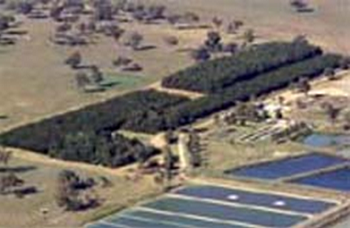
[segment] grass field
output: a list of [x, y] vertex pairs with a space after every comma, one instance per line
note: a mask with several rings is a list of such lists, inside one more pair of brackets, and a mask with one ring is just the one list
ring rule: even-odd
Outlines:
[[[37, 118], [95, 102], [114, 96], [124, 92], [142, 88], [157, 81], [163, 77], [192, 63], [187, 52], [179, 52], [174, 48], [167, 48], [163, 41], [165, 35], [171, 33], [172, 29], [162, 25], [143, 25], [137, 24], [133, 25], [127, 24], [129, 31], [140, 31], [145, 37], [145, 45], [157, 45], [155, 49], [136, 52], [117, 44], [111, 40], [104, 37], [98, 39], [97, 44], [77, 49], [73, 48], [54, 46], [48, 39], [53, 30], [53, 22], [47, 20], [37, 21], [24, 19], [24, 23], [21, 29], [28, 31], [28, 35], [20, 40], [15, 46], [7, 47], [0, 47], [0, 113], [10, 118], [0, 120], [0, 130], [20, 123], [24, 123]], [[83, 64], [97, 64], [107, 76], [107, 80], [116, 84], [105, 93], [85, 94], [76, 88], [73, 71], [63, 64], [66, 58], [75, 50], [79, 50], [83, 54]], [[131, 57], [144, 68], [143, 72], [137, 73], [118, 72], [112, 65], [112, 60], [116, 59], [120, 54]], [[183, 33], [184, 38], [178, 48], [185, 47], [182, 45], [193, 45], [186, 40], [197, 40], [197, 36], [188, 36]], [[202, 32], [199, 36], [206, 34]]]
[[146, 1], [166, 4], [171, 5], [171, 8], [178, 10], [200, 12], [204, 19], [207, 19], [216, 16], [221, 17], [227, 21], [234, 19], [240, 19], [246, 22], [247, 26], [256, 30], [261, 37], [267, 39], [272, 38], [276, 39], [280, 38], [285, 39], [300, 34], [306, 35], [315, 42], [323, 46], [328, 50], [336, 51], [341, 53], [350, 54], [350, 45], [348, 41], [350, 37], [350, 32], [348, 28], [348, 22], [350, 18], [349, 9], [350, 0], [311, 0], [307, 1], [316, 11], [309, 14], [296, 14], [289, 5], [289, 1], [277, 0], [244, 0], [217, 0], [213, 1], [203, 0], [189, 0], [185, 1], [163, 0], [146, 0]]
[[[161, 190], [153, 183], [153, 179], [149, 177], [142, 178], [134, 182], [126, 179], [127, 170], [112, 170], [81, 164], [71, 163], [53, 160], [34, 154], [22, 151], [15, 151], [14, 156], [10, 163], [10, 168], [21, 170], [17, 174], [20, 178], [24, 179], [27, 185], [32, 185], [38, 188], [39, 192], [21, 199], [11, 196], [0, 196], [1, 205], [0, 210], [0, 227], [14, 228], [21, 227], [28, 227], [32, 228], [39, 227], [64, 227], [69, 228], [82, 227], [82, 224], [106, 215], [125, 207], [133, 204], [147, 196], [153, 195]], [[103, 200], [103, 204], [100, 208], [74, 213], [68, 213], [57, 207], [54, 199], [56, 182], [58, 174], [62, 169], [68, 169], [73, 170], [83, 177], [91, 177], [97, 179], [101, 176], [107, 177], [114, 185], [107, 188], [97, 187], [96, 191]], [[49, 211], [46, 217], [41, 214], [41, 209], [46, 209]]]
[[[79, 48], [84, 57], [84, 63], [99, 65], [103, 71], [111, 75], [117, 74], [111, 63], [118, 55], [130, 56], [145, 69], [142, 73], [134, 73], [126, 77], [124, 72], [116, 81], [114, 75], [112, 81], [118, 84], [106, 92], [98, 94], [83, 94], [76, 89], [73, 72], [62, 63], [66, 57], [76, 49], [55, 46], [48, 41], [48, 37], [53, 33], [53, 22], [46, 20], [31, 20], [23, 19], [24, 23], [21, 29], [28, 31], [28, 35], [20, 40], [18, 44], [12, 47], [1, 47], [0, 54], [0, 114], [10, 118], [0, 120], [0, 130], [21, 123], [25, 123], [34, 119], [94, 102], [151, 84], [169, 74], [192, 64], [187, 52], [177, 50], [197, 47], [204, 40], [207, 30], [177, 30], [168, 25], [162, 24], [147, 25], [136, 23], [122, 24], [128, 32], [137, 31], [141, 32], [145, 38], [145, 45], [154, 45], [158, 48], [135, 52], [104, 37], [98, 38], [96, 44], [87, 47]], [[276, 0], [249, 0], [245, 1], [237, 0], [220, 0], [216, 1], [198, 0], [179, 1], [165, 0], [146, 0], [145, 2], [157, 2], [167, 5], [171, 12], [193, 11], [200, 14], [204, 23], [210, 23], [212, 16], [219, 16], [223, 18], [226, 24], [233, 19], [240, 19], [244, 21], [245, 29], [252, 28], [257, 31], [258, 37], [262, 40], [290, 39], [299, 34], [305, 34], [314, 42], [321, 45], [328, 50], [349, 54], [350, 45], [347, 41], [350, 37], [350, 33], [347, 22], [350, 16], [347, 11], [350, 0], [337, 0], [333, 1], [321, 0], [310, 1], [316, 11], [309, 14], [298, 14], [294, 12], [286, 1]], [[173, 35], [179, 38], [180, 44], [176, 47], [169, 47], [164, 42], [164, 36]], [[225, 36], [224, 40], [233, 40], [238, 37]]]

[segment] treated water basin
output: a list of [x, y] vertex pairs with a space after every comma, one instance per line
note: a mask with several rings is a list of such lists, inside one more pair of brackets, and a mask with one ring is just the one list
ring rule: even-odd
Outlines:
[[328, 134], [316, 133], [308, 136], [303, 140], [303, 143], [308, 146], [317, 147], [332, 147], [337, 146], [335, 147], [344, 146], [350, 146], [350, 135], [342, 135]]
[[346, 166], [348, 167], [345, 167], [330, 171], [304, 177], [292, 180], [290, 182], [299, 184], [308, 185], [316, 187], [325, 188], [332, 190], [349, 192], [350, 190], [350, 167]]
[[143, 206], [148, 208], [161, 211], [165, 211], [173, 213], [177, 213], [190, 214], [195, 216], [208, 217], [220, 221], [234, 221], [246, 223], [268, 227], [276, 227], [280, 228], [287, 227], [291, 227], [307, 219], [307, 217], [298, 215], [287, 214], [270, 211], [251, 208], [245, 207], [234, 206], [230, 206], [222, 204], [211, 203], [178, 198], [165, 197], [154, 202], [149, 203]]
[[250, 166], [238, 168], [226, 171], [227, 174], [234, 176], [249, 178], [253, 178], [270, 180], [274, 180], [282, 178], [290, 177], [296, 175], [318, 170], [342, 164], [349, 163], [348, 159], [333, 156], [320, 153], [309, 153], [309, 154], [277, 160], [255, 164]]
[[[182, 196], [186, 196], [216, 200], [228, 203], [238, 203], [243, 205], [262, 206], [267, 208], [276, 209], [284, 211], [290, 211], [304, 213], [315, 214], [323, 212], [336, 205], [336, 204], [328, 202], [318, 200], [310, 199], [304, 199], [299, 197], [287, 196], [279, 194], [273, 193], [267, 193], [253, 192], [245, 190], [234, 189], [223, 187], [207, 185], [205, 186], [192, 186], [177, 190], [173, 193]], [[283, 202], [283, 205], [280, 205], [276, 202]]]

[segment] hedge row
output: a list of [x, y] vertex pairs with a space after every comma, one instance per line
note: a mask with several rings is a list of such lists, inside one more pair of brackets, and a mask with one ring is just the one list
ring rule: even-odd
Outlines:
[[326, 68], [336, 68], [339, 64], [340, 56], [331, 54], [318, 56], [287, 66], [278, 69], [261, 75], [250, 80], [238, 82], [220, 93], [208, 95], [202, 98], [181, 104], [166, 111], [163, 116], [159, 116], [156, 124], [154, 120], [143, 120], [147, 122], [152, 122], [151, 126], [155, 126], [154, 128], [150, 127], [142, 129], [138, 127], [133, 129], [151, 133], [163, 130], [174, 128], [191, 123], [197, 119], [204, 117], [216, 112], [227, 108], [233, 105], [238, 101], [248, 100], [251, 96], [259, 96], [270, 92], [274, 90], [286, 87], [300, 78], [312, 78], [321, 75]]
[[15, 129], [0, 136], [1, 142], [6, 145], [23, 148], [44, 153], [48, 153], [50, 145], [59, 142], [64, 139], [66, 135], [78, 132], [87, 132], [91, 131], [97, 133], [105, 131], [111, 132], [123, 127], [123, 125], [138, 125], [134, 121], [137, 115], [143, 116], [149, 113], [159, 113], [171, 106], [175, 106], [183, 102], [189, 101], [188, 99], [181, 96], [177, 96], [151, 90], [146, 91], [139, 91], [109, 100], [105, 102], [89, 106], [82, 109], [44, 120], [40, 122], [31, 124]]
[[109, 132], [103, 133], [98, 133], [91, 131], [85, 131], [83, 132], [75, 132], [66, 134], [62, 140], [55, 140], [50, 146], [48, 153], [51, 157], [57, 158], [65, 160], [83, 162], [110, 167], [117, 167], [135, 162], [143, 162], [158, 152], [156, 149], [145, 145], [136, 139], [130, 139], [118, 134], [113, 134], [113, 137]]
[[242, 80], [248, 80], [263, 73], [300, 61], [322, 54], [321, 48], [309, 44], [303, 41], [295, 41], [293, 42], [275, 42], [260, 44], [245, 51], [239, 52], [235, 55], [205, 62], [178, 72], [163, 79], [162, 84], [164, 87], [181, 89], [209, 93], [219, 92], [232, 85]]

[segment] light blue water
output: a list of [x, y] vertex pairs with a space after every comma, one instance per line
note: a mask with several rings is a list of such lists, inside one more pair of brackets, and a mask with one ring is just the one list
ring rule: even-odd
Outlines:
[[304, 144], [309, 146], [318, 147], [344, 146], [350, 146], [350, 135], [341, 135], [321, 134], [313, 134], [311, 135], [306, 137], [303, 141]]

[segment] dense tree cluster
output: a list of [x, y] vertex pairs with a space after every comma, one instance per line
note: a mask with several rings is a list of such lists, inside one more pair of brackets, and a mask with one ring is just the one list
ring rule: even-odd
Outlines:
[[172, 117], [168, 116], [168, 122], [177, 121], [171, 125], [181, 125], [192, 122], [195, 119], [200, 118], [215, 112], [229, 107], [233, 105], [238, 101], [244, 101], [253, 96], [259, 96], [277, 89], [285, 87], [296, 81], [300, 78], [312, 78], [316, 76], [321, 75], [326, 68], [334, 68], [338, 67], [340, 57], [336, 55], [322, 55], [324, 56], [319, 56], [281, 68], [280, 69], [263, 74], [250, 80], [242, 81], [237, 83], [226, 89], [220, 93], [214, 94], [180, 105], [173, 110], [171, 112]]
[[63, 140], [55, 141], [50, 146], [49, 155], [53, 157], [65, 160], [83, 162], [110, 167], [117, 167], [129, 164], [133, 162], [138, 162], [142, 163], [157, 152], [154, 148], [146, 146], [136, 139], [128, 139], [118, 134], [110, 134], [110, 132], [96, 133], [92, 131], [83, 131], [85, 132], [70, 133], [64, 136]]
[[237, 101], [244, 101], [253, 96], [259, 96], [270, 92], [274, 90], [283, 88], [302, 78], [306, 78], [310, 79], [322, 74], [326, 68], [335, 68], [339, 66], [340, 56], [330, 54], [328, 55], [322, 55], [300, 62], [289, 65], [273, 71], [262, 74], [258, 77], [253, 78], [249, 80], [239, 82], [227, 88], [220, 93], [212, 94], [196, 100], [182, 104], [168, 111], [165, 117], [167, 119], [168, 127], [174, 127], [190, 123], [197, 119], [227, 108], [237, 103]]
[[320, 48], [310, 45], [306, 42], [300, 42], [296, 41], [291, 43], [283, 42], [272, 42], [259, 45], [233, 55], [233, 56], [217, 59], [197, 65], [181, 71], [164, 79], [162, 83], [165, 87], [175, 88], [203, 92], [217, 92], [226, 88], [241, 80], [247, 80], [265, 72], [299, 61], [321, 54]]
[[[15, 129], [0, 136], [1, 144], [28, 149], [64, 159], [79, 161], [85, 161], [90, 163], [107, 165], [108, 166], [118, 166], [138, 159], [139, 150], [146, 154], [150, 152], [144, 148], [137, 142], [122, 137], [112, 132], [121, 128], [142, 129], [151, 127], [153, 118], [157, 118], [163, 114], [164, 110], [188, 100], [187, 98], [149, 90], [135, 92], [78, 110]], [[154, 126], [154, 128], [160, 128], [160, 126]]]

